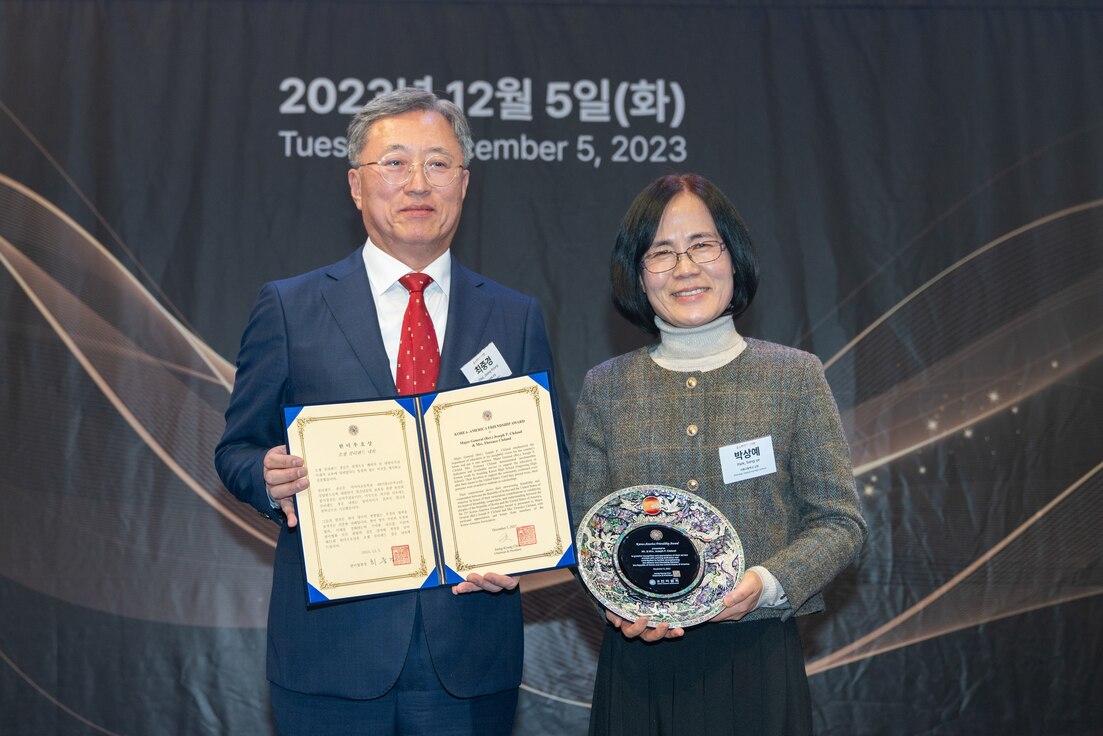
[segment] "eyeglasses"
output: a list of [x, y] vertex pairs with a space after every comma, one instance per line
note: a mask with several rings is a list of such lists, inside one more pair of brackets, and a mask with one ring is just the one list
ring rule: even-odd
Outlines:
[[[354, 169], [366, 166], [379, 166], [376, 170], [387, 184], [398, 187], [405, 184], [411, 179], [417, 162], [400, 155], [389, 155], [378, 161], [354, 164]], [[443, 156], [431, 156], [421, 163], [422, 171], [427, 182], [434, 187], [446, 187], [455, 181], [463, 167], [462, 165], [453, 165], [451, 159]]]
[[669, 248], [661, 248], [645, 254], [641, 260], [644, 269], [652, 273], [664, 273], [672, 270], [678, 265], [680, 258], [685, 254], [694, 264], [703, 264], [715, 261], [719, 258], [726, 248], [725, 243], [712, 241], [693, 243], [685, 251], [677, 252]]

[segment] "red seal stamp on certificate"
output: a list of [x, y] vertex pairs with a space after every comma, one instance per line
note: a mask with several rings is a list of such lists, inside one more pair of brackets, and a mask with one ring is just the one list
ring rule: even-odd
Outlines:
[[536, 544], [536, 535], [534, 526], [530, 525], [517, 527], [516, 531], [518, 543], [519, 546], [526, 546]]
[[410, 549], [408, 545], [403, 545], [399, 546], [392, 546], [391, 550], [392, 554], [392, 564], [395, 566], [407, 565], [411, 563]]

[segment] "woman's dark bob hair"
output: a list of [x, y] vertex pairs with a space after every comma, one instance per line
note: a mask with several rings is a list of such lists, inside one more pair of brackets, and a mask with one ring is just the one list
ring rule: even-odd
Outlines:
[[636, 326], [654, 336], [659, 332], [654, 320], [656, 316], [643, 287], [641, 259], [653, 242], [658, 225], [668, 203], [680, 192], [687, 192], [700, 198], [706, 206], [730, 254], [733, 265], [733, 299], [727, 311], [734, 321], [748, 308], [756, 293], [758, 282], [758, 262], [749, 233], [739, 213], [716, 185], [698, 174], [679, 174], [660, 177], [647, 186], [632, 202], [622, 222], [613, 251], [611, 265], [611, 280], [614, 305], [620, 314]]

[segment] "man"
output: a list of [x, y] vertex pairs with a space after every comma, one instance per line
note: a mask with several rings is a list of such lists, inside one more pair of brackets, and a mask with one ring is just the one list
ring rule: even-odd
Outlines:
[[[425, 91], [404, 89], [375, 98], [355, 116], [349, 127], [349, 189], [369, 235], [363, 247], [336, 264], [263, 287], [242, 339], [235, 386], [226, 415], [227, 427], [215, 453], [222, 482], [239, 498], [282, 524], [276, 550], [269, 617], [267, 674], [279, 734], [510, 734], [522, 666], [522, 618], [517, 579], [497, 574], [473, 575], [458, 585], [308, 608], [293, 496], [310, 485], [301, 458], [289, 455], [283, 443], [279, 406], [377, 398], [467, 385], [462, 369], [492, 343], [514, 375], [552, 368], [542, 313], [535, 301], [463, 268], [449, 253], [468, 185], [473, 142], [467, 122], [458, 107]], [[407, 338], [431, 348], [411, 366], [405, 353]], [[424, 304], [428, 312], [428, 334], [410, 337], [419, 319], [410, 316]], [[409, 273], [429, 275], [431, 282], [410, 284]]]

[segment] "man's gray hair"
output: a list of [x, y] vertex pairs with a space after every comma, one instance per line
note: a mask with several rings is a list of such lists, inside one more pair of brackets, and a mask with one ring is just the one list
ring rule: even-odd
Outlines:
[[397, 90], [377, 96], [365, 105], [353, 118], [348, 127], [347, 135], [349, 163], [354, 166], [365, 163], [357, 160], [367, 143], [369, 129], [373, 123], [383, 118], [394, 116], [417, 110], [429, 110], [437, 112], [449, 122], [458, 141], [463, 157], [463, 165], [466, 169], [472, 157], [474, 145], [470, 127], [462, 110], [449, 100], [437, 97], [434, 93], [416, 88], [402, 88]]

